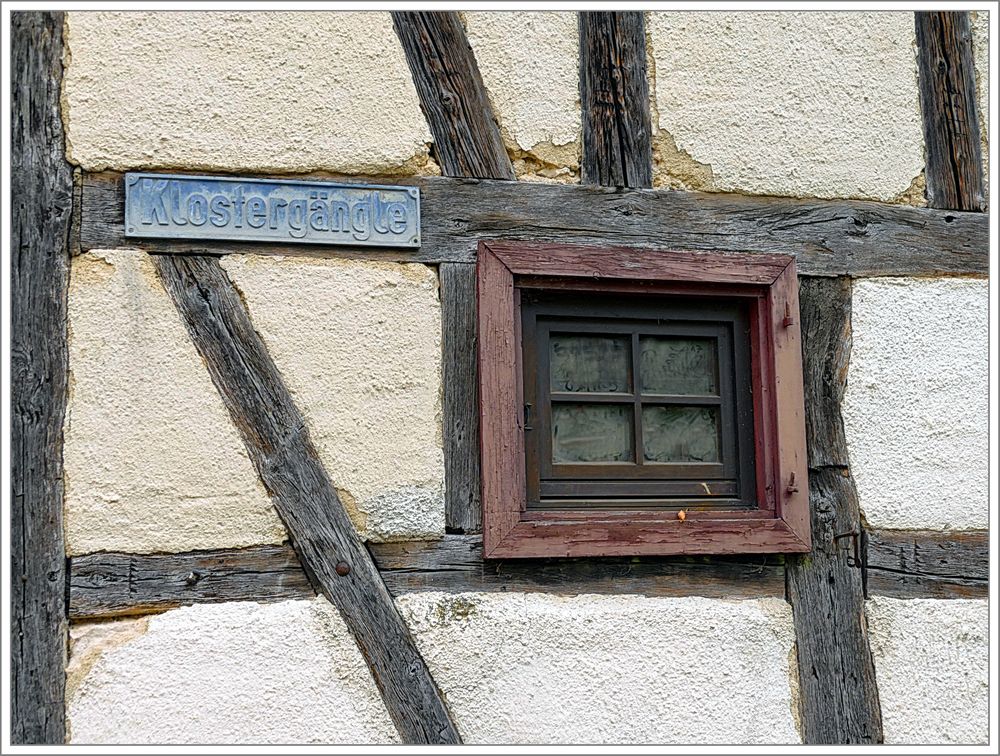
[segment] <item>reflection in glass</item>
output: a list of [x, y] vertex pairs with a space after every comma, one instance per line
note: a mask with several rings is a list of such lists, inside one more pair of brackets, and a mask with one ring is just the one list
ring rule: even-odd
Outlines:
[[640, 342], [640, 365], [641, 385], [643, 393], [670, 394], [716, 394], [716, 355], [715, 340], [709, 339], [658, 337], [641, 337]]
[[642, 412], [643, 442], [644, 460], [652, 462], [719, 462], [718, 412], [717, 407], [645, 406]]
[[552, 406], [552, 454], [554, 463], [632, 461], [632, 407], [617, 405], [582, 405], [558, 403]]
[[550, 376], [551, 390], [573, 392], [629, 392], [629, 339], [621, 337], [582, 336], [565, 334], [552, 334], [550, 341], [551, 358], [550, 363]]

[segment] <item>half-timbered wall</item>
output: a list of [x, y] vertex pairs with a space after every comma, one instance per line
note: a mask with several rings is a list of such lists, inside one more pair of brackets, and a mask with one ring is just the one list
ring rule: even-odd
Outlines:
[[[702, 560], [654, 575], [623, 562], [618, 573], [561, 579], [559, 574], [506, 572], [465, 579], [479, 525], [454, 521], [447, 485], [460, 485], [453, 415], [471, 386], [454, 354], [456, 321], [447, 293], [464, 291], [457, 265], [379, 259], [378, 252], [355, 256], [233, 253], [219, 258], [308, 428], [319, 457], [359, 535], [367, 541], [464, 742], [798, 743], [807, 738], [793, 608], [786, 598], [784, 559]], [[68, 300], [69, 393], [65, 424], [65, 552], [80, 566], [104, 552], [152, 556], [262, 546], [257, 581], [282, 557], [296, 578], [275, 578], [272, 594], [208, 584], [209, 603], [142, 601], [141, 561], [133, 560], [120, 610], [107, 612], [72, 603], [66, 697], [70, 742], [398, 742], [400, 736], [342, 617], [300, 575], [282, 521], [150, 255], [142, 249], [90, 244], [71, 259]], [[66, 14], [62, 113], [68, 160], [84, 173], [135, 170], [398, 177], [440, 175], [442, 169], [401, 42], [389, 13], [71, 13]], [[886, 571], [868, 570], [867, 630], [877, 680], [884, 742], [985, 742], [987, 735], [987, 605], [983, 573], [926, 569], [908, 538], [968, 539], [987, 528], [987, 284], [984, 267], [945, 279], [926, 269], [899, 277], [854, 277], [845, 288], [853, 332], [843, 404], [846, 444], [871, 554], [886, 555]], [[924, 208], [925, 148], [913, 12], [656, 13], [645, 17], [653, 187], [759, 196], [858, 200]], [[572, 184], [581, 182], [580, 47], [576, 13], [466, 13], [461, 17], [517, 181]], [[985, 168], [988, 14], [971, 14]], [[410, 542], [455, 543], [454, 567], [437, 564], [422, 584], [412, 577]], [[917, 578], [894, 581], [900, 560]], [[186, 567], [176, 574], [193, 586], [201, 577]], [[903, 544], [878, 547], [876, 535]]]

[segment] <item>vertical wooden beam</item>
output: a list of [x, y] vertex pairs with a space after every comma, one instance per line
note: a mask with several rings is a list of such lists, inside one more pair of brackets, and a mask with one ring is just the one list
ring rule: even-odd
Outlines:
[[405, 52], [423, 112], [434, 139], [435, 155], [445, 176], [458, 176], [512, 180], [514, 176], [475, 58], [467, 39], [461, 20], [456, 12], [392, 12], [393, 24]]
[[72, 202], [72, 170], [64, 156], [65, 140], [58, 106], [60, 101], [63, 13], [54, 12], [12, 12], [11, 17], [11, 391], [11, 686], [12, 744], [62, 744], [65, 739], [65, 672], [67, 641], [67, 580], [63, 525], [63, 422], [67, 396], [67, 328], [68, 244]]
[[652, 183], [651, 121], [647, 75], [644, 20], [642, 12], [580, 12], [579, 17], [580, 91], [583, 139], [582, 183], [635, 188], [650, 188]]
[[967, 11], [925, 12], [917, 11], [915, 17], [918, 57], [919, 85], [926, 153], [926, 191], [929, 207], [969, 211], [984, 210], [984, 193], [980, 133], [977, 108], [975, 74], [969, 17]]
[[236, 426], [261, 479], [287, 529], [294, 548], [311, 581], [338, 609], [370, 668], [387, 709], [405, 744], [461, 742], [440, 694], [367, 549], [358, 536], [316, 452], [303, 419], [236, 291], [216, 259], [202, 256], [158, 256], [154, 258], [159, 273]]
[[443, 347], [443, 410], [446, 487], [446, 528], [453, 533], [471, 534], [482, 532], [482, 518], [480, 492], [479, 431], [479, 411], [477, 399], [476, 283], [475, 266], [468, 264], [442, 263], [439, 269], [442, 307]]
[[[445, 176], [513, 180], [514, 176], [478, 66], [459, 16], [454, 12], [393, 12], [393, 24], [405, 52], [423, 110], [434, 139], [436, 156]], [[452, 533], [481, 533], [479, 430], [477, 393], [475, 269], [473, 265], [442, 263], [439, 269], [442, 308], [443, 388], [443, 416], [446, 486], [446, 529]]]
[[786, 570], [787, 596], [793, 607], [804, 741], [809, 744], [882, 743], [881, 712], [865, 617], [863, 575], [854, 555], [863, 556], [863, 537], [857, 493], [848, 468], [848, 457], [840, 409], [846, 381], [851, 339], [850, 322], [851, 283], [849, 278], [801, 280], [800, 301], [813, 551], [807, 555], [789, 557]]

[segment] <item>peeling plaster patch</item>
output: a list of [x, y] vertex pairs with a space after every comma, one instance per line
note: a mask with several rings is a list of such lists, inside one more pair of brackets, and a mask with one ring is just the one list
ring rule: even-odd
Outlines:
[[951, 599], [947, 600], [921, 599], [904, 600], [876, 597], [866, 602], [872, 651], [875, 664], [886, 744], [987, 744], [989, 728], [989, 626], [988, 600]]
[[105, 642], [86, 670], [76, 657], [69, 662], [82, 670], [66, 701], [73, 743], [398, 743], [398, 737], [364, 661], [337, 611], [323, 597], [307, 601], [289, 601], [269, 604], [245, 603], [206, 604], [180, 608], [148, 619], [147, 631], [127, 637], [130, 630], [116, 628], [128, 623], [115, 622], [116, 640]]
[[853, 342], [843, 413], [851, 463], [865, 519], [874, 527], [901, 529], [984, 529], [988, 527], [988, 285], [987, 280], [880, 278], [855, 281], [853, 288], [852, 318]]
[[700, 191], [712, 191], [714, 187], [712, 167], [693, 159], [687, 151], [678, 148], [672, 135], [664, 129], [659, 129], [654, 135], [652, 141], [653, 171], [653, 185], [658, 188], [680, 189]]
[[789, 654], [794, 645], [791, 607], [782, 600], [727, 601], [699, 598], [657, 598], [583, 595], [571, 598], [519, 593], [483, 594], [420, 593], [403, 595], [396, 600], [447, 702], [465, 743], [799, 743], [789, 683]]
[[984, 188], [987, 204], [989, 200], [989, 18], [989, 11], [970, 11], [973, 55], [976, 77], [979, 119], [984, 176]]
[[579, 174], [581, 126], [580, 120], [577, 16], [571, 12], [491, 12], [464, 12], [467, 33], [518, 179], [574, 182]]
[[426, 265], [347, 260], [236, 255], [224, 257], [221, 263], [245, 299], [252, 318], [309, 427], [310, 433], [335, 487], [350, 494], [343, 499], [363, 537], [375, 541], [441, 537], [444, 532], [444, 471], [441, 420], [441, 320], [436, 271]]
[[711, 166], [714, 190], [771, 195], [863, 198], [889, 201], [907, 188], [924, 164], [912, 12], [856, 13], [828, 12], [671, 12], [651, 12], [647, 18], [654, 67], [653, 88], [658, 117], [654, 126], [671, 134], [676, 146], [698, 164]]
[[922, 170], [913, 180], [908, 188], [891, 199], [892, 203], [903, 204], [907, 204], [920, 207], [927, 207], [926, 188], [926, 180], [925, 171]]
[[67, 67], [63, 81], [68, 158], [86, 169], [167, 168], [302, 172], [324, 170], [346, 173], [434, 173], [427, 156], [431, 139], [403, 53], [387, 12], [72, 12], [67, 15]]
[[94, 666], [106, 652], [121, 646], [145, 634], [148, 628], [149, 617], [97, 623], [75, 624], [70, 627], [70, 638], [69, 659], [67, 667], [66, 697], [69, 701], [74, 697], [81, 683], [87, 678]]
[[284, 542], [285, 531], [210, 378], [147, 254], [137, 250], [102, 250], [73, 258], [68, 299], [70, 392], [65, 425], [64, 461], [67, 553], [78, 554], [104, 550], [130, 552], [173, 552]]

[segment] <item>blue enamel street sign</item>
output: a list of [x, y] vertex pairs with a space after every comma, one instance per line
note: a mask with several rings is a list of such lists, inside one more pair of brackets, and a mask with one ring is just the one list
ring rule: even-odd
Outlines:
[[132, 237], [213, 240], [260, 241], [282, 244], [296, 243], [400, 247], [420, 247], [420, 193], [416, 187], [346, 184], [312, 181], [251, 179], [165, 174], [127, 173], [125, 181], [125, 236]]

